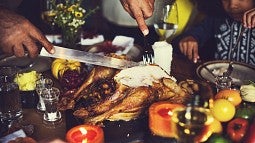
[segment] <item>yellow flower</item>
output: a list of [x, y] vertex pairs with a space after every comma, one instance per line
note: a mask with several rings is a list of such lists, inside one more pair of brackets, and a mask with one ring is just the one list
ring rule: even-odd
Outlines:
[[77, 12], [75, 12], [75, 17], [80, 18], [84, 15], [80, 12], [75, 11]]
[[71, 12], [73, 12], [75, 8], [75, 5], [71, 5], [73, 6], [70, 6], [67, 10]]

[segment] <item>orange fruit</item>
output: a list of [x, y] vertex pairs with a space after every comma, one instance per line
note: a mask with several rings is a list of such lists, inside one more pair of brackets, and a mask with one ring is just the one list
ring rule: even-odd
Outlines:
[[233, 89], [222, 89], [224, 90], [220, 90], [215, 96], [215, 99], [227, 99], [229, 101], [235, 106], [239, 105], [242, 101], [241, 95], [239, 90]]
[[229, 101], [226, 99], [217, 99], [215, 100], [214, 101], [212, 107], [210, 109], [212, 114], [214, 118], [221, 122], [225, 122], [229, 121], [234, 117], [235, 113], [236, 110], [234, 105]]

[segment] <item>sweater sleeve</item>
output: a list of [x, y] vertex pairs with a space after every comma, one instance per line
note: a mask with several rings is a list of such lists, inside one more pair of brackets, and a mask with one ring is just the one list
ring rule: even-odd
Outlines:
[[194, 25], [196, 26], [190, 28], [187, 32], [182, 35], [182, 37], [191, 36], [192, 36], [198, 41], [199, 47], [203, 47], [206, 42], [207, 41], [212, 37], [214, 36], [213, 29], [214, 29], [215, 19], [213, 18], [206, 17], [202, 22], [197, 25]]

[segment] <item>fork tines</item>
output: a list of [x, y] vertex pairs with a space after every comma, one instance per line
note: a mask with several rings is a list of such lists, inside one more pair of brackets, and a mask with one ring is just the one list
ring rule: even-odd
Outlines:
[[144, 65], [151, 64], [155, 63], [154, 62], [154, 54], [150, 53], [152, 52], [146, 51], [145, 51], [143, 55], [143, 61]]
[[147, 36], [144, 36], [144, 46], [145, 50], [143, 56], [143, 61], [144, 65], [150, 64], [154, 64], [154, 52], [151, 45], [148, 43]]

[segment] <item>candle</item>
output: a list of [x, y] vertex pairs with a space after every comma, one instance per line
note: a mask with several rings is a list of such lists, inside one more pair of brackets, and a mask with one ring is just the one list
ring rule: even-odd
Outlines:
[[67, 138], [68, 143], [104, 143], [104, 134], [102, 128], [98, 126], [94, 125], [87, 125], [83, 124], [85, 125], [81, 125], [74, 127], [68, 131], [66, 135], [66, 140]]
[[151, 131], [154, 135], [156, 135], [164, 137], [177, 137], [176, 130], [176, 126], [171, 117], [173, 112], [172, 111], [177, 108], [184, 107], [184, 105], [180, 104], [175, 104], [167, 102], [157, 102], [153, 104], [152, 104], [149, 109], [149, 127]]

